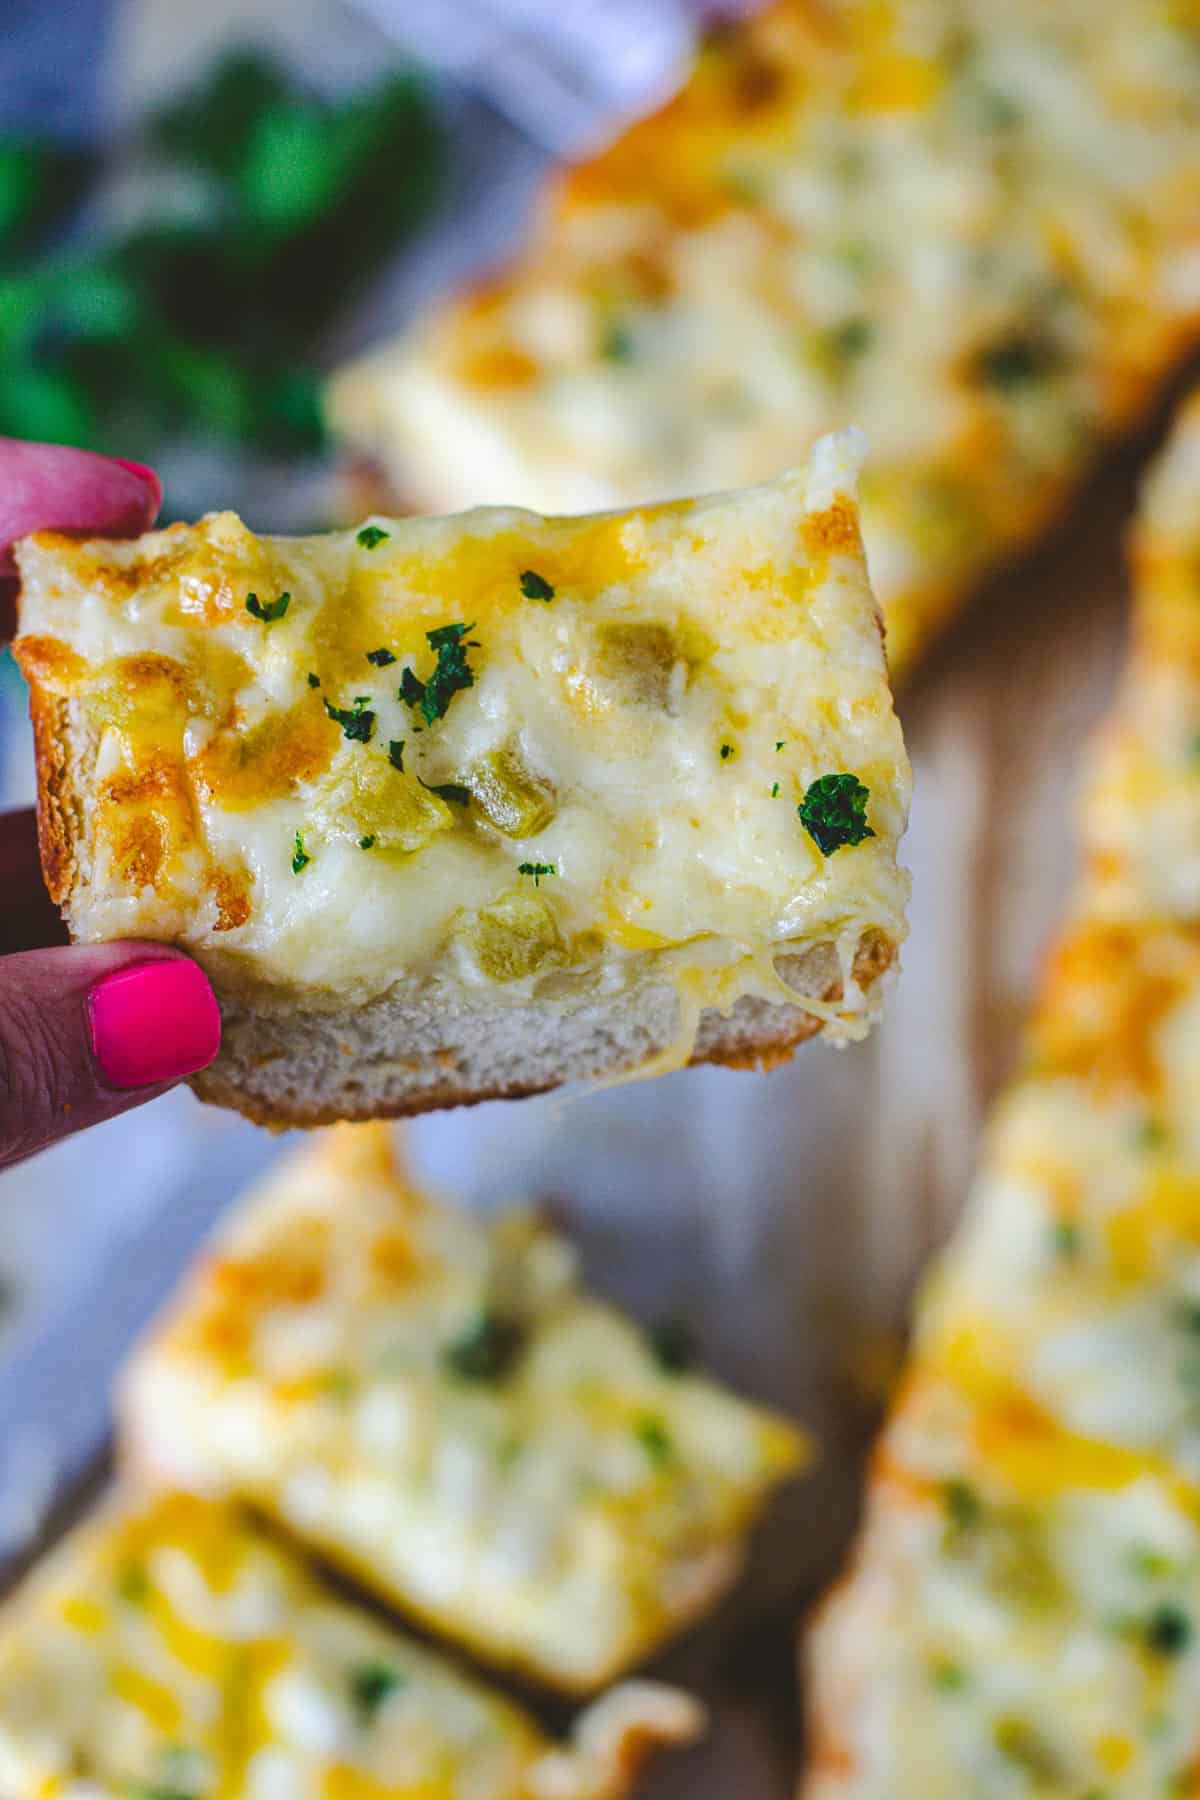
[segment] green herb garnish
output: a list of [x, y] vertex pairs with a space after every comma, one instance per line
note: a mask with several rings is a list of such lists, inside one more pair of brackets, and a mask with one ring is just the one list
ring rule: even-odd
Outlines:
[[291, 865], [293, 874], [298, 875], [310, 863], [311, 858], [305, 851], [301, 834], [296, 832], [294, 842], [294, 852]]
[[475, 676], [467, 660], [466, 650], [479, 647], [478, 641], [466, 640], [466, 633], [473, 629], [473, 625], [454, 623], [426, 633], [428, 644], [437, 652], [437, 663], [428, 681], [422, 681], [407, 667], [403, 673], [398, 696], [410, 706], [419, 708], [428, 726], [445, 716], [454, 693], [474, 686]]
[[291, 597], [289, 592], [283, 592], [273, 601], [263, 604], [254, 592], [249, 592], [245, 602], [245, 610], [254, 618], [264, 623], [272, 623], [281, 619], [286, 613], [290, 604]]
[[845, 321], [833, 328], [830, 334], [830, 347], [836, 357], [845, 362], [854, 361], [869, 349], [875, 337], [875, 327], [870, 321], [860, 318], [854, 318]]
[[387, 1699], [404, 1685], [404, 1679], [396, 1670], [382, 1663], [368, 1663], [351, 1672], [350, 1683], [351, 1696], [356, 1707], [366, 1722], [370, 1722]]
[[381, 647], [366, 654], [366, 660], [371, 664], [377, 667], [384, 667], [393, 664], [397, 659], [393, 652], [385, 647]]
[[776, 752], [780, 752], [785, 746], [785, 740], [777, 740], [774, 747]]
[[780, 791], [780, 785], [778, 781], [776, 781], [771, 788], [770, 793], [772, 798], [777, 797]]
[[470, 788], [464, 784], [451, 782], [436, 784], [427, 783], [422, 780], [420, 784], [449, 803], [464, 806], [469, 804], [472, 797]]
[[404, 758], [405, 740], [390, 740], [388, 746], [388, 758], [393, 767], [399, 772], [404, 773]]
[[1149, 1648], [1156, 1653], [1165, 1656], [1175, 1656], [1181, 1654], [1189, 1645], [1192, 1635], [1192, 1626], [1189, 1617], [1177, 1607], [1169, 1604], [1163, 1604], [1155, 1609], [1145, 1624], [1145, 1640]]
[[661, 1419], [654, 1415], [646, 1414], [637, 1420], [634, 1427], [635, 1435], [651, 1460], [656, 1466], [661, 1467], [669, 1461], [673, 1453], [672, 1443], [668, 1432]]
[[949, 1525], [956, 1532], [968, 1531], [979, 1525], [983, 1516], [983, 1506], [975, 1490], [960, 1478], [952, 1478], [943, 1483], [942, 1498]]
[[376, 840], [375, 834], [369, 834], [362, 837], [358, 840], [358, 847], [362, 850], [366, 851], [374, 847]]
[[310, 671], [307, 676], [307, 682], [310, 689], [319, 689], [321, 684], [319, 676], [313, 672]]
[[1002, 392], [1014, 391], [1028, 386], [1054, 370], [1061, 360], [1056, 347], [1045, 339], [1027, 334], [1016, 334], [1010, 338], [983, 349], [976, 358], [976, 367], [979, 377], [985, 384]]
[[866, 822], [866, 806], [870, 791], [854, 774], [833, 773], [821, 777], [810, 784], [797, 810], [802, 824], [827, 858], [843, 846], [853, 847], [876, 834]]
[[540, 885], [540, 879], [544, 876], [557, 875], [556, 865], [548, 863], [524, 862], [517, 866], [520, 874], [532, 876], [536, 886]]
[[555, 596], [555, 588], [539, 573], [529, 568], [520, 572], [519, 581], [522, 594], [529, 599], [550, 602]]
[[390, 533], [382, 528], [372, 525], [366, 525], [358, 530], [356, 534], [356, 543], [361, 547], [368, 550], [373, 550], [381, 543], [389, 539]]
[[347, 740], [363, 743], [369, 742], [373, 734], [376, 716], [374, 711], [366, 707], [366, 696], [356, 696], [352, 709], [340, 709], [333, 706], [327, 699], [324, 703], [326, 712], [330, 719], [340, 725]]
[[723, 743], [720, 747], [719, 755], [722, 761], [726, 761], [734, 755], [734, 746], [728, 743]]
[[466, 1380], [498, 1381], [508, 1373], [524, 1349], [527, 1331], [520, 1321], [495, 1309], [487, 1308], [444, 1350], [445, 1362], [454, 1373]]

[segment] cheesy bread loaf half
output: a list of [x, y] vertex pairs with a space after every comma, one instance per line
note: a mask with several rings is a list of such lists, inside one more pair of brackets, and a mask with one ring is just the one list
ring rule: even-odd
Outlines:
[[240, 1497], [408, 1614], [493, 1661], [564, 1691], [591, 1693], [648, 1656], [710, 1606], [738, 1574], [752, 1522], [775, 1487], [799, 1469], [805, 1445], [795, 1428], [690, 1370], [676, 1330], [653, 1338], [581, 1288], [571, 1246], [539, 1219], [522, 1212], [485, 1221], [421, 1198], [398, 1171], [385, 1125], [345, 1126], [290, 1159], [235, 1213], [126, 1374], [118, 1408], [130, 1470], [139, 1480]]
[[854, 438], [818, 444], [808, 469], [740, 494], [581, 519], [544, 519], [509, 509], [367, 525], [359, 530], [295, 540], [256, 537], [231, 513], [120, 543], [41, 533], [19, 546], [22, 592], [17, 656], [32, 688], [45, 875], [76, 940], [152, 937], [188, 948], [212, 977], [223, 1012], [223, 1050], [194, 1084], [201, 1096], [280, 1124], [403, 1113], [707, 1060], [769, 1064], [818, 1031], [842, 1040], [865, 1031], [903, 934], [908, 882], [895, 863], [911, 784], [856, 522]]
[[1081, 816], [1084, 862], [1068, 923], [1050, 959], [1019, 1077], [995, 1109], [966, 1214], [921, 1301], [913, 1357], [873, 1465], [865, 1531], [848, 1575], [820, 1614], [809, 1648], [813, 1728], [805, 1800], [1084, 1800], [1135, 1800], [1200, 1792], [1200, 861], [1200, 399], [1194, 400], [1148, 484], [1133, 544], [1134, 644], [1116, 708], [1087, 762]]
[[8, 1800], [415, 1800], [619, 1800], [632, 1792], [638, 1768], [656, 1744], [688, 1741], [703, 1725], [701, 1710], [688, 1696], [657, 1684], [637, 1683], [612, 1692], [582, 1715], [565, 1744], [548, 1739], [527, 1713], [332, 1591], [294, 1554], [228, 1509], [190, 1496], [143, 1497], [125, 1494], [71, 1534], [0, 1610], [0, 1789]]
[[448, 303], [335, 378], [326, 410], [349, 451], [377, 465], [397, 499], [440, 510], [503, 498], [548, 510], [586, 509], [757, 482], [788, 465], [816, 434], [853, 421], [866, 429], [872, 450], [863, 489], [864, 534], [898, 676], [983, 574], [1045, 526], [1108, 438], [1130, 424], [1200, 334], [1200, 20], [1189, 0], [777, 0], [711, 35], [679, 97], [589, 160], [555, 178], [528, 247], [512, 266]]

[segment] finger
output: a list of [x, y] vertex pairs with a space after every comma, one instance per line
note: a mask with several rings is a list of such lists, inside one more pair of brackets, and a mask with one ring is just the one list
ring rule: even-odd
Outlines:
[[35, 444], [12, 438], [0, 438], [0, 638], [11, 634], [15, 578], [11, 546], [23, 535], [42, 528], [117, 536], [135, 535], [152, 525], [162, 500], [161, 484], [153, 471], [140, 464], [56, 445]]
[[43, 880], [37, 841], [36, 815], [31, 808], [0, 814], [0, 894], [4, 897], [0, 911], [0, 956], [23, 950], [67, 943], [67, 934], [58, 910], [47, 893]]
[[0, 960], [0, 1167], [30, 1155], [62, 1137], [148, 1100], [212, 1061], [220, 1042], [220, 1016], [212, 989], [199, 966], [170, 947], [144, 942], [32, 950]]

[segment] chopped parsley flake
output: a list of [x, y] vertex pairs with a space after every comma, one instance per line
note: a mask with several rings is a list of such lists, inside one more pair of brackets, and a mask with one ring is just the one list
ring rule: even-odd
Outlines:
[[356, 535], [357, 544], [367, 550], [373, 550], [381, 543], [389, 539], [391, 533], [377, 526], [367, 525], [359, 530]]
[[773, 785], [770, 792], [772, 798], [777, 797], [780, 791], [780, 785], [777, 780]]
[[454, 623], [426, 633], [428, 643], [437, 654], [437, 663], [428, 681], [422, 681], [407, 667], [403, 673], [398, 697], [412, 707], [419, 708], [428, 726], [445, 716], [454, 694], [474, 685], [475, 675], [468, 662], [467, 650], [479, 647], [479, 642], [465, 639], [473, 625]]
[[851, 318], [833, 328], [830, 335], [831, 348], [837, 357], [844, 361], [853, 361], [869, 349], [875, 337], [875, 328], [871, 322], [862, 318]]
[[347, 740], [363, 743], [369, 742], [373, 734], [376, 716], [374, 711], [366, 707], [366, 696], [356, 696], [352, 710], [335, 708], [327, 699], [324, 703], [327, 714], [331, 720], [340, 725]]
[[661, 1467], [669, 1461], [674, 1451], [669, 1434], [661, 1419], [654, 1415], [647, 1414], [639, 1418], [634, 1426], [635, 1434], [650, 1459], [656, 1466]]
[[404, 758], [405, 740], [390, 740], [388, 746], [388, 758], [393, 767], [399, 772], [404, 773]]
[[973, 1488], [961, 1478], [953, 1478], [943, 1483], [942, 1498], [950, 1527], [957, 1532], [969, 1531], [980, 1523], [983, 1515], [982, 1503]]
[[396, 1670], [382, 1663], [367, 1663], [352, 1671], [350, 1678], [351, 1695], [355, 1705], [365, 1721], [370, 1722], [388, 1698], [404, 1685], [404, 1679]]
[[470, 788], [464, 784], [452, 782], [437, 784], [426, 783], [422, 779], [422, 785], [449, 803], [459, 805], [469, 805], [472, 796]]
[[297, 832], [294, 839], [294, 852], [291, 865], [293, 874], [298, 875], [310, 863], [311, 858], [305, 851], [301, 834]]
[[245, 602], [245, 610], [253, 617], [264, 623], [273, 623], [283, 618], [289, 607], [291, 596], [289, 592], [283, 592], [273, 601], [263, 604], [254, 592], [249, 592]]
[[486, 1308], [445, 1350], [445, 1360], [451, 1371], [464, 1379], [478, 1381], [498, 1381], [508, 1374], [524, 1349], [527, 1332], [520, 1321], [493, 1308]]
[[145, 1787], [140, 1787], [135, 1790], [136, 1800], [198, 1800], [191, 1790], [170, 1786], [152, 1785]]
[[366, 660], [371, 664], [377, 667], [384, 667], [393, 664], [397, 659], [394, 653], [386, 647], [382, 647], [366, 653]]
[[522, 594], [529, 599], [550, 602], [555, 596], [555, 587], [538, 572], [531, 569], [526, 569], [520, 572], [519, 583]]
[[827, 858], [843, 846], [853, 847], [876, 834], [866, 822], [866, 806], [870, 791], [854, 774], [832, 773], [821, 777], [810, 784], [797, 810], [802, 824]]
[[376, 839], [374, 834], [369, 834], [362, 837], [358, 840], [358, 847], [363, 851], [369, 850], [375, 845]]
[[775, 750], [777, 753], [783, 750], [785, 746], [785, 740], [779, 740], [775, 742]]
[[695, 1363], [695, 1346], [692, 1331], [686, 1320], [678, 1317], [661, 1320], [649, 1332], [649, 1342], [656, 1360], [663, 1371], [673, 1375], [684, 1373]]
[[1002, 392], [1010, 392], [1026, 387], [1058, 367], [1060, 356], [1055, 346], [1043, 338], [1027, 334], [1016, 334], [1010, 338], [983, 349], [976, 359], [977, 374], [984, 384]]
[[720, 747], [720, 757], [722, 761], [726, 761], [734, 755], [734, 746], [728, 743], [723, 743]]
[[1163, 1604], [1154, 1610], [1147, 1621], [1145, 1629], [1145, 1640], [1150, 1649], [1160, 1655], [1173, 1656], [1181, 1654], [1189, 1645], [1192, 1634], [1191, 1622], [1185, 1613], [1173, 1605]]
[[517, 866], [520, 874], [532, 876], [536, 886], [540, 885], [540, 879], [544, 876], [557, 875], [556, 865], [548, 863], [524, 862]]
[[315, 673], [310, 671], [307, 676], [307, 682], [310, 689], [319, 689], [321, 685], [319, 676]]

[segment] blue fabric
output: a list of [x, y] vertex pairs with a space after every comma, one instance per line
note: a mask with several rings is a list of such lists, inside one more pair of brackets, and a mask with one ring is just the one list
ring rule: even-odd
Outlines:
[[74, 143], [94, 136], [100, 124], [101, 73], [116, 0], [0, 0], [0, 131], [51, 135]]

